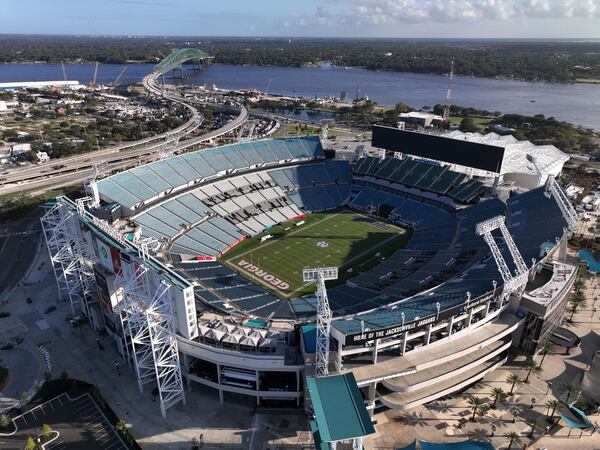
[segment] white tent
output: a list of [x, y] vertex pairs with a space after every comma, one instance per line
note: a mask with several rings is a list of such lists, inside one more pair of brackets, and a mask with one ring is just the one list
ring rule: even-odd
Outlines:
[[259, 347], [262, 348], [268, 348], [266, 347], [272, 348], [276, 346], [276, 344], [272, 339], [268, 338], [261, 338], [259, 342]]
[[240, 340], [240, 336], [235, 334], [227, 334], [221, 339], [221, 343], [238, 344]]
[[232, 331], [236, 329], [236, 326], [233, 324], [222, 322], [216, 326], [216, 329], [229, 333], [234, 332]]
[[218, 342], [220, 342], [223, 337], [225, 336], [225, 332], [212, 328], [205, 336], [205, 338]]
[[253, 337], [260, 338], [258, 339], [267, 337], [268, 332], [267, 330], [259, 329], [253, 329], [248, 335], [248, 336]]
[[205, 325], [199, 325], [198, 328], [199, 335], [205, 337], [212, 329]]
[[240, 345], [242, 345], [250, 347], [256, 347], [258, 344], [260, 338], [256, 337], [252, 337], [246, 336], [247, 337], [242, 337], [239, 342]]

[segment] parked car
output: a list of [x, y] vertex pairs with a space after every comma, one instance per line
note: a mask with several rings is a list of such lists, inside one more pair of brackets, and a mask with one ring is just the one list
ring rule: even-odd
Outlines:
[[0, 318], [9, 317], [10, 315], [10, 313], [5, 311], [0, 311]]
[[46, 310], [43, 312], [47, 314], [52, 312], [56, 310], [56, 306], [54, 305], [47, 307]]

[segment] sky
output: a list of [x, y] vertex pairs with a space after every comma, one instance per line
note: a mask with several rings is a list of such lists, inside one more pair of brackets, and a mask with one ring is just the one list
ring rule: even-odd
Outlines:
[[31, 34], [132, 35], [183, 36], [271, 36], [294, 37], [362, 37], [432, 38], [557, 38], [600, 39], [600, 0], [294, 0], [26, 0], [0, 0], [0, 33]]

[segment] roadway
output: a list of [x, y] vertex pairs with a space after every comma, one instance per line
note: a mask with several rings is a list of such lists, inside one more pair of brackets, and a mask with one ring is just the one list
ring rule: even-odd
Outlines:
[[182, 138], [175, 150], [182, 151], [194, 146], [201, 144], [233, 131], [242, 125], [249, 118], [249, 111], [244, 105], [240, 104], [229, 109], [238, 112], [237, 117], [220, 128], [201, 135], [185, 139], [199, 127], [202, 122], [203, 118], [194, 105], [221, 107], [223, 105], [190, 101], [174, 93], [168, 92], [156, 83], [157, 74], [153, 73], [144, 78], [143, 85], [150, 94], [157, 95], [177, 103], [185, 105], [191, 112], [192, 116], [186, 123], [175, 129], [163, 134], [64, 159], [52, 160], [46, 163], [10, 169], [0, 174], [0, 195], [12, 194], [24, 191], [33, 191], [37, 194], [61, 187], [72, 185], [85, 180], [94, 174], [94, 167], [104, 161], [108, 163], [104, 170], [108, 172], [125, 168], [138, 163], [151, 161], [165, 144], [176, 135]]

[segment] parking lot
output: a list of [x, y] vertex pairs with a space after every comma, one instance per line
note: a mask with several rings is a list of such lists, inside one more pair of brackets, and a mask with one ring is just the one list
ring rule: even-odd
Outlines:
[[41, 435], [42, 424], [48, 424], [54, 431], [58, 432], [58, 437], [44, 447], [48, 450], [119, 450], [127, 448], [117, 433], [88, 393], [71, 400], [66, 393], [35, 407], [14, 419], [17, 429], [15, 433], [9, 436], [0, 435], [0, 450], [22, 450], [28, 437], [35, 437]]

